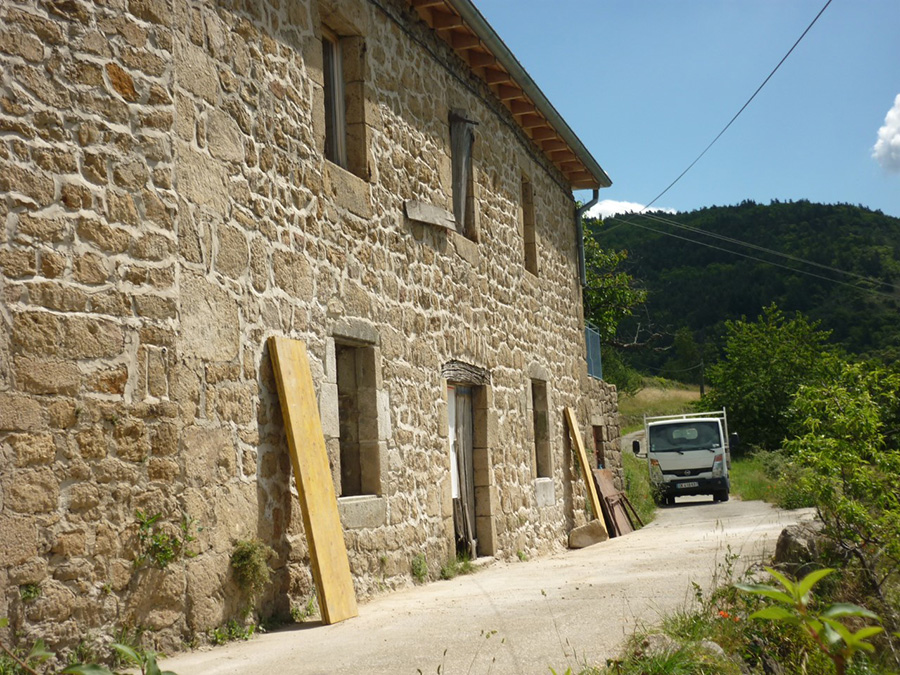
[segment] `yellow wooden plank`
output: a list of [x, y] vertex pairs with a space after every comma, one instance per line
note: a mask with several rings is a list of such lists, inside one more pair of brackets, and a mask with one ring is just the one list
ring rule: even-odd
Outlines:
[[300, 341], [274, 336], [269, 338], [268, 343], [274, 368], [292, 465], [299, 496], [304, 525], [309, 546], [311, 566], [318, 593], [318, 600], [324, 624], [332, 624], [358, 615], [358, 611], [327, 453], [305, 344]]
[[569, 428], [571, 442], [576, 449], [576, 453], [581, 467], [583, 477], [588, 491], [588, 495], [594, 516], [599, 522], [608, 535], [602, 514], [599, 498], [592, 474], [591, 469], [574, 412], [571, 407], [566, 407], [565, 412]]

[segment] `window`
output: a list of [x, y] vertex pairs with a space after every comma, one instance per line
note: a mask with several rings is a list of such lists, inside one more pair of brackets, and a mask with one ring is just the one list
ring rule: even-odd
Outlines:
[[458, 232], [473, 241], [477, 241], [477, 229], [475, 221], [474, 176], [473, 172], [472, 153], [475, 139], [474, 128], [477, 123], [467, 118], [464, 111], [455, 110], [450, 113], [450, 132], [453, 210]]
[[536, 478], [547, 478], [552, 477], [552, 470], [548, 397], [547, 383], [545, 381], [531, 380], [532, 409], [534, 436], [534, 470]]
[[323, 30], [323, 64], [325, 107], [325, 119], [326, 135], [325, 154], [326, 158], [344, 168], [348, 168], [347, 147], [346, 98], [343, 68], [343, 52], [341, 42], [332, 32]]
[[521, 182], [521, 218], [523, 230], [525, 268], [528, 272], [538, 275], [537, 250], [533, 187], [527, 177], [523, 176]]
[[365, 92], [364, 83], [365, 61], [365, 42], [361, 36], [341, 36], [324, 26], [322, 32], [324, 101], [325, 109], [325, 158], [365, 180], [369, 179], [367, 128], [365, 122]]
[[374, 347], [335, 343], [335, 359], [337, 382], [339, 428], [340, 496], [380, 494], [380, 457], [377, 403], [376, 351]]

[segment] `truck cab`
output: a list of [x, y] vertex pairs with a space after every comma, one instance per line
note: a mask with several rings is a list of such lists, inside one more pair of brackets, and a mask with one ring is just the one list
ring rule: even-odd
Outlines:
[[656, 490], [660, 503], [674, 504], [675, 497], [693, 495], [712, 495], [715, 501], [728, 501], [730, 486], [729, 479], [730, 453], [726, 415], [724, 409], [720, 411], [657, 417], [645, 417], [645, 439], [650, 478]]

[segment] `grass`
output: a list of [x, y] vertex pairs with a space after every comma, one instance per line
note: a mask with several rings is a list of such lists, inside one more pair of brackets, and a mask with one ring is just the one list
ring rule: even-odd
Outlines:
[[625, 475], [626, 495], [645, 525], [655, 518], [656, 508], [651, 485], [649, 479], [647, 462], [634, 456], [631, 452], [626, 450], [622, 455], [622, 462]]
[[753, 500], [760, 500], [775, 503], [775, 489], [777, 480], [768, 475], [764, 459], [756, 454], [739, 458], [733, 458], [730, 473], [731, 492], [746, 501]]
[[456, 557], [446, 562], [440, 569], [440, 578], [446, 580], [452, 579], [457, 576], [474, 573], [475, 569], [469, 556], [465, 554], [458, 554]]
[[781, 453], [759, 451], [740, 457], [734, 457], [730, 470], [731, 492], [744, 500], [761, 500], [788, 509], [793, 509], [811, 506], [795, 488], [798, 475], [797, 471]]
[[694, 411], [694, 404], [700, 400], [699, 387], [677, 383], [659, 378], [645, 378], [643, 388], [633, 395], [620, 395], [618, 402], [621, 431], [623, 435], [643, 428], [643, 415], [654, 416], [679, 414]]

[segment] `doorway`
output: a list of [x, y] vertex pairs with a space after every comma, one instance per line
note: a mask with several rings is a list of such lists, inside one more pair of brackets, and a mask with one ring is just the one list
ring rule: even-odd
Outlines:
[[453, 516], [456, 550], [458, 554], [468, 554], [473, 560], [477, 555], [475, 477], [473, 456], [474, 440], [473, 407], [473, 388], [468, 386], [448, 385], [448, 408], [451, 484], [451, 490], [453, 505]]

